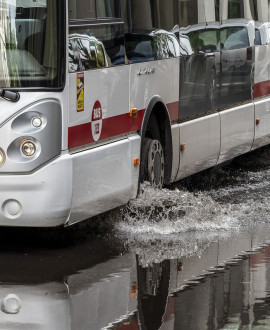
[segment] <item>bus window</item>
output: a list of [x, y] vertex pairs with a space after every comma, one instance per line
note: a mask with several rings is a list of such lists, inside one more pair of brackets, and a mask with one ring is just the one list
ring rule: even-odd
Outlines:
[[110, 18], [114, 17], [115, 18], [119, 18], [120, 16], [120, 0], [98, 0], [97, 3], [97, 17], [100, 18]]
[[[179, 43], [178, 43], [174, 34], [167, 32], [163, 30], [155, 30], [148, 33], [130, 33], [125, 35], [126, 53], [127, 57], [130, 63], [146, 62], [147, 61], [164, 59], [179, 56], [180, 52], [179, 47], [180, 49]], [[176, 51], [176, 46], [178, 48]]]
[[214, 52], [218, 51], [219, 37], [219, 29], [208, 29], [210, 30], [204, 29], [206, 30], [200, 30], [188, 33], [188, 36], [190, 40], [192, 48], [193, 48], [194, 52], [198, 52], [201, 51], [207, 53]]
[[84, 19], [107, 18], [119, 18], [121, 13], [120, 8], [120, 0], [79, 0], [75, 1], [73, 0], [69, 0], [69, 18], [78, 20], [79, 19]]
[[243, 0], [229, 0], [228, 5], [228, 18], [231, 19], [239, 18], [243, 18], [245, 17], [244, 10], [244, 5]]
[[221, 28], [221, 44], [223, 44], [223, 49], [226, 50], [230, 50], [237, 49], [246, 48], [250, 46], [249, 38], [247, 28], [245, 27], [237, 27], [232, 26], [232, 27]]
[[81, 19], [92, 18], [96, 18], [96, 4], [95, 0], [79, 0], [73, 1], [75, 0], [69, 0], [69, 18], [72, 19]]
[[109, 25], [94, 27], [89, 27], [82, 29], [75, 29], [71, 28], [71, 32], [69, 38], [69, 71], [72, 72], [82, 71], [113, 66], [121, 64], [125, 64], [125, 50], [124, 41], [123, 24], [118, 24], [116, 25]]
[[262, 42], [260, 33], [259, 29], [256, 29], [255, 32], [255, 46], [262, 45]]
[[[37, 2], [30, 1], [20, 2], [17, 1], [20, 5], [16, 6], [16, 1], [12, 1], [4, 0], [0, 2], [0, 80], [1, 87], [58, 87], [61, 83], [60, 60], [59, 47], [62, 43], [58, 39], [58, 21], [61, 25], [60, 15], [57, 8], [56, 2], [52, 0], [44, 0]], [[61, 62], [64, 57], [61, 55]]]

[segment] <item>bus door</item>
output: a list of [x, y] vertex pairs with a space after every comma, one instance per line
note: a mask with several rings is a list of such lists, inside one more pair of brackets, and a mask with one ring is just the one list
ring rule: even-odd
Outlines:
[[209, 167], [216, 165], [219, 156], [220, 148], [220, 119], [218, 111], [219, 97], [220, 57], [220, 52], [218, 47], [219, 39], [219, 30], [220, 24], [216, 16], [214, 7], [202, 0], [193, 0], [186, 2], [180, 2], [180, 45], [181, 49], [180, 66], [180, 104], [179, 108], [180, 128], [180, 166], [176, 179], [180, 179]]
[[[255, 28], [254, 21], [246, 19], [232, 18], [234, 19], [226, 19], [222, 21], [220, 35], [221, 61], [222, 71], [221, 75], [220, 96], [221, 137], [221, 152], [219, 162], [225, 161], [251, 150], [254, 136], [254, 105], [252, 101], [254, 74], [254, 48]], [[234, 18], [237, 13], [234, 11], [230, 11], [233, 7], [229, 7], [229, 14]]]
[[[124, 203], [130, 198], [132, 180], [130, 160], [131, 154], [129, 140], [124, 138], [130, 131], [129, 108], [129, 67], [126, 60], [124, 38], [124, 22], [120, 17], [120, 10], [116, 12], [120, 1], [75, 1], [69, 0], [70, 19], [69, 36], [69, 84], [70, 94], [68, 142], [70, 153], [77, 153], [73, 158], [73, 193], [71, 223], [84, 217], [83, 212], [84, 207], [90, 216], [100, 213]], [[95, 149], [98, 145], [101, 148]]]

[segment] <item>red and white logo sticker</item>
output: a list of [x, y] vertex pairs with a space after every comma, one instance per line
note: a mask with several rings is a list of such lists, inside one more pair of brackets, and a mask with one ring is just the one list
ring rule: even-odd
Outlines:
[[91, 126], [92, 134], [94, 141], [98, 141], [101, 135], [102, 127], [102, 109], [101, 105], [99, 101], [96, 101], [93, 108], [92, 113], [92, 119]]

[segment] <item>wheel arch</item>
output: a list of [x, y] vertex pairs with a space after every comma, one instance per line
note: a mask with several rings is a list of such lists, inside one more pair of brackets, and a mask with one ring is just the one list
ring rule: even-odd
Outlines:
[[159, 96], [154, 96], [151, 100], [145, 112], [140, 133], [142, 140], [142, 144], [145, 137], [147, 137], [147, 130], [151, 124], [151, 121], [155, 118], [158, 124], [160, 135], [161, 143], [164, 149], [165, 159], [165, 168], [164, 183], [168, 185], [171, 181], [172, 165], [172, 161], [173, 151], [172, 144], [171, 123], [169, 113], [167, 107]]

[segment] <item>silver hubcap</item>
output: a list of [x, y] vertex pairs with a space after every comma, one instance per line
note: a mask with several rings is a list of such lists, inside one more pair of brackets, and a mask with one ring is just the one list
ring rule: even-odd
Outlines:
[[164, 181], [164, 156], [163, 149], [161, 143], [157, 140], [153, 140], [150, 144], [149, 148], [148, 161], [148, 174], [150, 183], [155, 187], [161, 189], [163, 185]]

